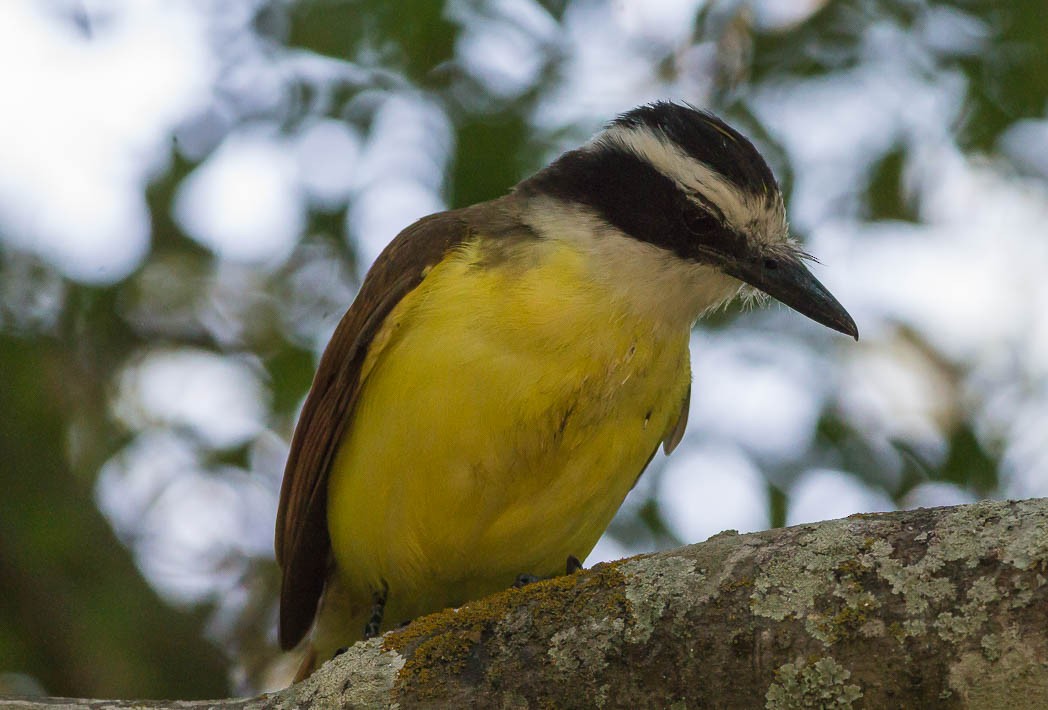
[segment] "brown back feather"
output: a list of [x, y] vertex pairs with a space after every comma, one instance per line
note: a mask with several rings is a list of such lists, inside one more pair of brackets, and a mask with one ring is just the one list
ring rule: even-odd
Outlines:
[[421, 219], [403, 231], [389, 244], [367, 275], [355, 300], [343, 317], [323, 355], [295, 431], [285, 469], [276, 523], [275, 549], [277, 562], [282, 568], [279, 635], [281, 648], [292, 649], [304, 636], [312, 624], [329, 570], [331, 545], [327, 525], [327, 476], [361, 390], [360, 373], [371, 343], [391, 309], [421, 282], [429, 268], [440, 262], [454, 248], [472, 235], [462, 211], [440, 213]]

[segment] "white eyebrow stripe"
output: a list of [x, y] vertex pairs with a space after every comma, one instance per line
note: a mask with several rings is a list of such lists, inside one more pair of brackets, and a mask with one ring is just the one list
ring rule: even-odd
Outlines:
[[781, 197], [776, 196], [770, 206], [764, 197], [743, 192], [709, 166], [689, 156], [674, 143], [643, 127], [625, 127], [616, 124], [598, 136], [595, 141], [622, 147], [649, 163], [684, 189], [700, 193], [703, 200], [712, 203], [723, 215], [729, 226], [763, 242], [774, 242], [784, 240], [788, 232]]

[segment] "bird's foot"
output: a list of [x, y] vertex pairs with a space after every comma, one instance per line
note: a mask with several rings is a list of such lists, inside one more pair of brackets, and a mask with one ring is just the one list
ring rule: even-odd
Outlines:
[[388, 585], [383, 580], [383, 586], [382, 590], [375, 591], [372, 595], [373, 603], [370, 617], [364, 629], [363, 636], [364, 640], [370, 639], [379, 635], [380, 630], [383, 619], [388, 593]]
[[517, 589], [522, 588], [530, 584], [540, 581], [543, 578], [530, 574], [519, 574], [516, 578], [512, 586], [512, 587]]
[[[539, 577], [535, 575], [526, 573], [517, 575], [512, 587], [518, 589], [547, 578]], [[568, 576], [584, 569], [582, 563], [573, 555], [568, 555], [566, 562], [566, 573]]]

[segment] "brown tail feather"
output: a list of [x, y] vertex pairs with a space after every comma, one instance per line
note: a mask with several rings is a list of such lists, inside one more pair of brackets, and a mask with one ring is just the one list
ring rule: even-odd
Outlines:
[[316, 650], [310, 642], [306, 647], [303, 657], [292, 682], [297, 683], [307, 678], [313, 673], [316, 668]]

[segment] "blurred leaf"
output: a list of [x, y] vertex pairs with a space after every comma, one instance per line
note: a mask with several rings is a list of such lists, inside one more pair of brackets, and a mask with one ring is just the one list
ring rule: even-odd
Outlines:
[[893, 497], [897, 502], [918, 486], [929, 481], [938, 479], [936, 465], [926, 459], [922, 452], [908, 442], [898, 439], [894, 439], [889, 442], [900, 455], [904, 465], [902, 474], [899, 484], [893, 492]]
[[321, 55], [347, 60], [353, 59], [372, 21], [368, 17], [368, 3], [357, 0], [304, 0], [290, 4], [290, 24], [287, 39], [288, 46], [306, 49]]
[[969, 424], [964, 423], [955, 431], [950, 440], [950, 449], [946, 460], [937, 473], [941, 479], [974, 490], [981, 496], [990, 495], [999, 485], [999, 476], [997, 459], [984, 449]]
[[529, 132], [523, 116], [519, 114], [502, 113], [497, 115], [469, 117], [458, 129], [457, 142], [458, 148], [450, 182], [451, 200], [454, 207], [466, 206], [498, 197], [507, 193], [510, 188], [520, 180], [522, 167], [518, 157], [523, 151]]
[[685, 543], [666, 525], [657, 499], [653, 497], [648, 499], [640, 509], [638, 517], [654, 537], [657, 545], [675, 547]]
[[755, 32], [753, 38], [753, 60], [751, 68], [751, 82], [755, 83], [786, 78], [809, 78], [827, 75], [831, 72], [843, 72], [855, 66], [859, 58], [859, 36], [868, 25], [869, 13], [862, 8], [864, 4], [841, 0], [826, 3], [802, 24], [786, 32]]
[[868, 216], [869, 220], [893, 220], [918, 223], [919, 218], [911, 200], [907, 199], [903, 186], [903, 171], [905, 167], [906, 153], [902, 148], [895, 148], [887, 153], [873, 166], [867, 193]]
[[967, 149], [990, 150], [1000, 135], [1017, 120], [1023, 118], [1043, 117], [1048, 100], [1048, 52], [1045, 45], [1048, 34], [1048, 15], [1043, 0], [1017, 0], [1005, 4], [987, 0], [957, 0], [956, 5], [986, 23], [991, 35], [987, 50], [958, 61], [970, 84], [969, 104], [959, 138]]
[[400, 68], [411, 80], [424, 84], [432, 71], [452, 58], [455, 38], [455, 26], [446, 19], [442, 3], [429, 0], [398, 0], [391, 2], [376, 0], [304, 0], [292, 5], [288, 45], [308, 49], [317, 53], [345, 60], [372, 62], [379, 58], [386, 68]]
[[814, 449], [815, 455], [823, 459], [812, 463], [817, 466], [847, 470], [867, 482], [876, 485], [882, 485], [896, 461], [885, 461], [884, 456], [874, 449], [869, 440], [838, 412], [831, 409], [824, 412], [817, 425]]
[[779, 487], [770, 483], [767, 485], [769, 512], [769, 522], [771, 528], [778, 528], [783, 527], [787, 524], [788, 502], [788, 495]]
[[202, 636], [203, 609], [189, 615], [164, 603], [140, 576], [127, 549], [115, 536], [94, 503], [93, 480], [81, 480], [70, 471], [63, 457], [66, 398], [76, 396], [58, 383], [72, 383], [76, 371], [54, 341], [13, 339], [0, 333], [0, 366], [6, 385], [0, 388], [0, 411], [15, 412], [0, 428], [0, 457], [5, 473], [0, 505], [0, 652], [5, 671], [22, 671], [38, 679], [50, 694], [85, 697], [220, 697], [226, 692], [225, 657]]
[[273, 409], [280, 413], [294, 412], [311, 385], [316, 366], [316, 362], [312, 352], [294, 348], [285, 347], [277, 350], [265, 360], [265, 366], [268, 373], [273, 400]]

